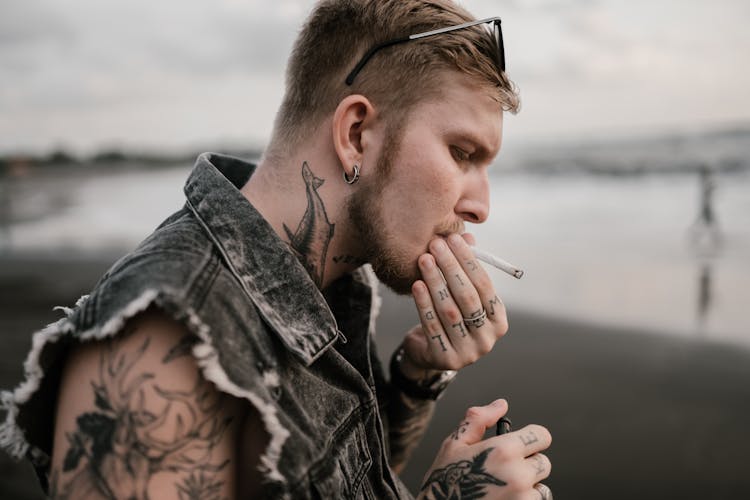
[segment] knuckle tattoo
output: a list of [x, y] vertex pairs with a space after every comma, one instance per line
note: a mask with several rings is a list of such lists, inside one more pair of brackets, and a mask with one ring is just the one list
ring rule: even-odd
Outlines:
[[453, 431], [453, 432], [449, 437], [453, 440], [455, 441], [459, 439], [461, 435], [463, 435], [466, 431], [468, 427], [469, 423], [468, 421], [464, 420], [459, 424], [458, 428]]
[[445, 343], [443, 339], [443, 335], [442, 334], [438, 334], [438, 335], [431, 336], [431, 339], [436, 341], [439, 342], [442, 352], [446, 352], [447, 348]]
[[519, 438], [525, 446], [528, 446], [535, 443], [539, 441], [539, 439], [533, 430], [527, 430], [520, 434], [519, 433]]
[[[496, 294], [494, 298], [489, 301], [487, 311], [488, 315], [493, 316], [498, 312], [499, 312], [499, 309], [502, 304], [502, 302]], [[496, 310], [496, 306], [498, 310], [497, 312]]]
[[451, 325], [452, 329], [462, 337], [460, 338], [465, 338], [467, 335], [466, 329], [464, 324], [462, 320], [458, 322]]
[[546, 470], [546, 461], [544, 457], [540, 454], [536, 454], [530, 457], [533, 462], [533, 466], [537, 476], [544, 474]]

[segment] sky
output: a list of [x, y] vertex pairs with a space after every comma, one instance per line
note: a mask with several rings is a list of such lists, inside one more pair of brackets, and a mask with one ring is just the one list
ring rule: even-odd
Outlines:
[[[207, 147], [259, 147], [267, 141], [275, 112], [282, 97], [284, 66], [296, 33], [313, 5], [313, 0], [130, 0], [125, 3], [97, 0], [2, 0], [0, 7], [0, 153], [25, 152], [45, 153], [60, 148], [84, 154], [107, 148], [179, 151]], [[521, 90], [522, 112], [505, 120], [505, 142], [565, 141], [617, 135], [699, 130], [750, 124], [750, 29], [750, 1], [741, 0], [466, 0], [460, 2], [478, 17], [502, 16], [508, 73]]]

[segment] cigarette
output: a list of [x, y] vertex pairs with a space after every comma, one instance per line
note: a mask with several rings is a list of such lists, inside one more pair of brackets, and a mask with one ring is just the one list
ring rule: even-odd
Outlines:
[[506, 261], [476, 247], [472, 247], [472, 251], [476, 258], [518, 279], [522, 278], [524, 271], [511, 264]]

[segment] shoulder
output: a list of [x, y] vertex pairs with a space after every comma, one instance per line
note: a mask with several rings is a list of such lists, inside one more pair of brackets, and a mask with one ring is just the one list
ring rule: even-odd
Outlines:
[[105, 496], [176, 498], [188, 491], [200, 497], [211, 494], [231, 497], [234, 493], [237, 455], [235, 445], [246, 410], [238, 400], [220, 391], [203, 377], [191, 351], [196, 339], [181, 325], [158, 311], [150, 310], [129, 320], [120, 335], [111, 339], [89, 342], [75, 348], [66, 362], [60, 389], [54, 435], [51, 496], [77, 497], [84, 492], [97, 492]]

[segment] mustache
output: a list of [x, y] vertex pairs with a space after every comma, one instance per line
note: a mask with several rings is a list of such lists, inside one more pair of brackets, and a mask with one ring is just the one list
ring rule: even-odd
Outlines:
[[461, 234], [465, 233], [465, 225], [463, 220], [457, 220], [449, 224], [437, 227], [435, 233], [443, 237], [447, 237], [449, 235], [454, 233]]

